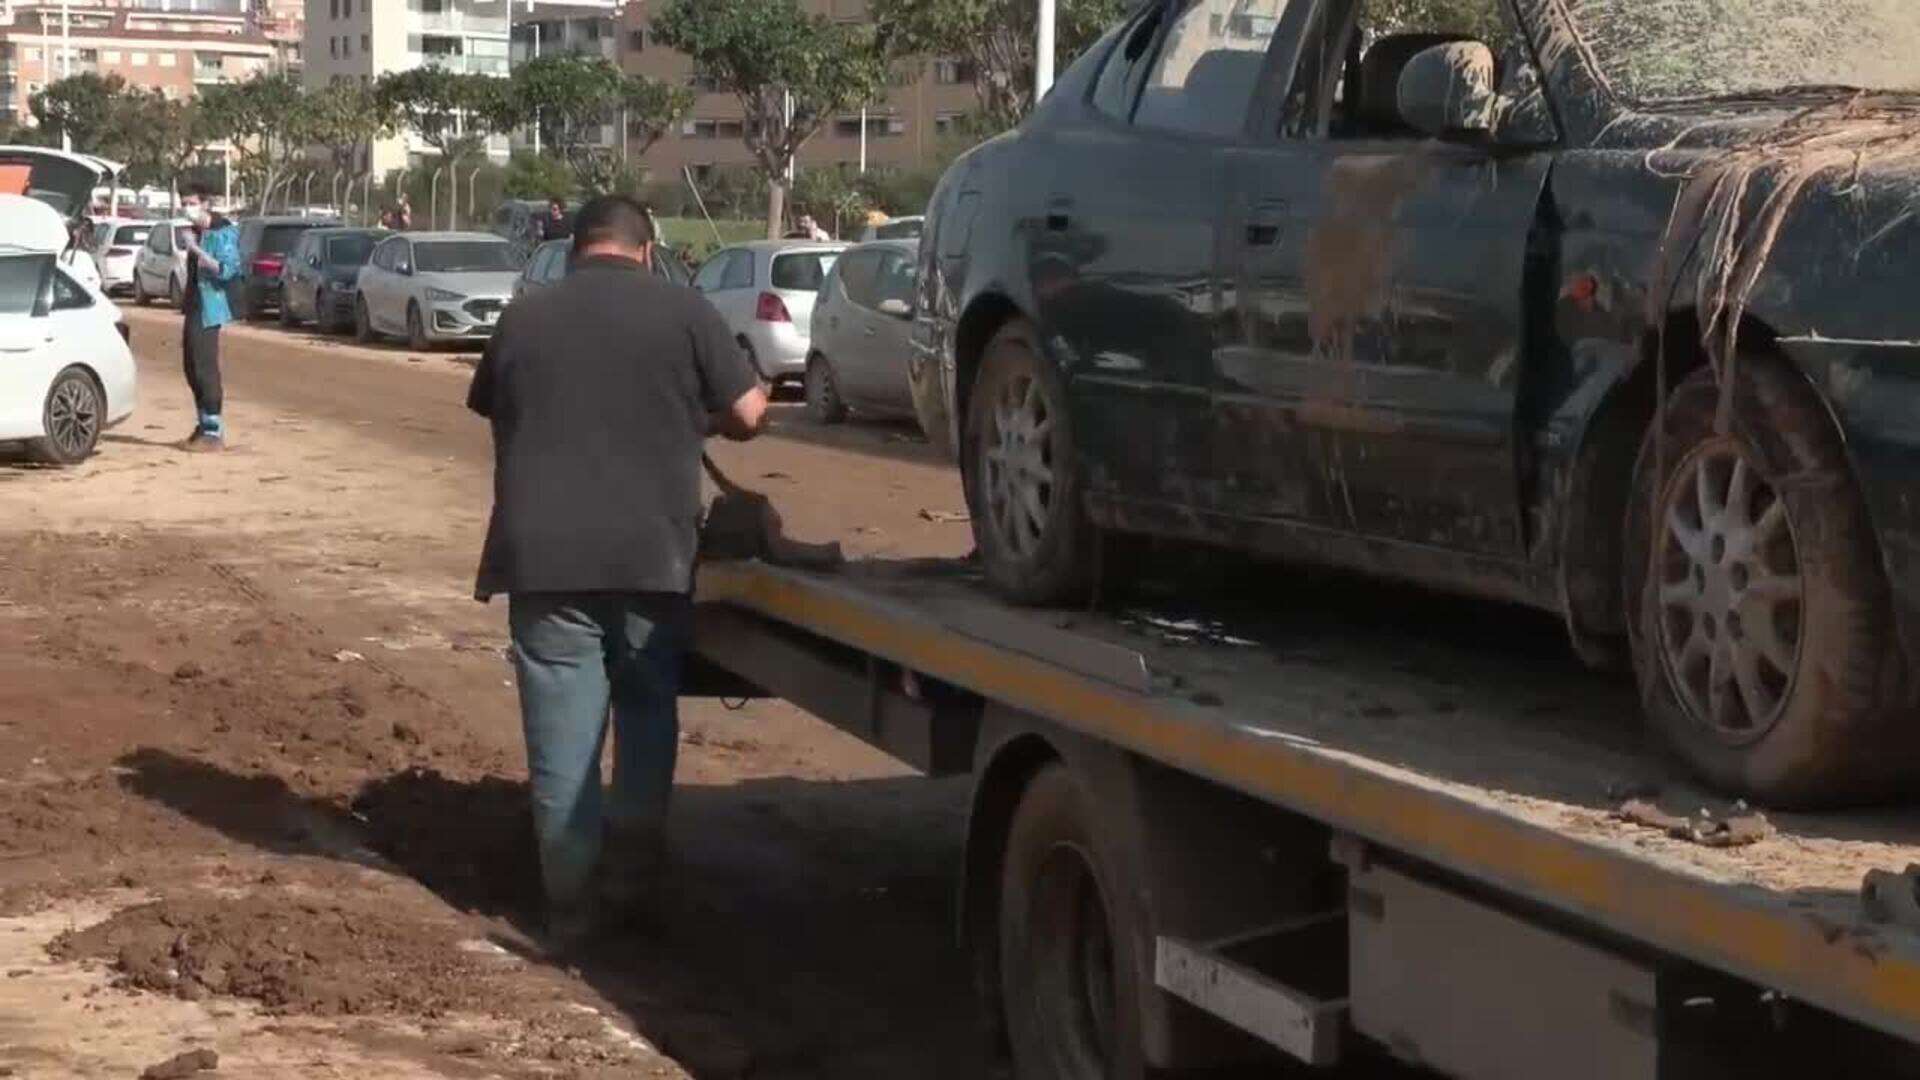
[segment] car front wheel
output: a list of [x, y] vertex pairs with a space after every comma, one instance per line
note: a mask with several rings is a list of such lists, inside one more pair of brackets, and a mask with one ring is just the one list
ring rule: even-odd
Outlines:
[[840, 395], [836, 377], [829, 361], [822, 355], [816, 354], [809, 360], [804, 377], [804, 387], [807, 410], [810, 418], [820, 424], [836, 424], [845, 421], [848, 409]]
[[409, 303], [407, 318], [408, 339], [409, 347], [416, 351], [429, 351], [433, 344], [427, 335], [422, 314], [417, 304]]
[[87, 371], [71, 366], [58, 374], [50, 387], [43, 408], [44, 437], [35, 441], [32, 448], [35, 457], [44, 462], [57, 465], [73, 465], [83, 462], [93, 453], [103, 429], [106, 410], [105, 399], [98, 385]]
[[1727, 431], [1715, 430], [1722, 390], [1711, 369], [1695, 372], [1670, 394], [1659, 430], [1650, 430], [1639, 455], [1628, 518], [1626, 590], [1634, 664], [1647, 717], [1659, 735], [1692, 767], [1724, 790], [1787, 807], [1874, 799], [1912, 775], [1915, 741], [1900, 727], [1890, 691], [1898, 665], [1889, 591], [1864, 503], [1851, 475], [1841, 440], [1814, 391], [1790, 367], [1769, 353], [1753, 352], [1738, 357]]
[[976, 541], [988, 582], [1013, 602], [1038, 605], [1076, 600], [1090, 585], [1094, 534], [1081, 500], [1080, 473], [1062, 379], [1042, 357], [1031, 325], [1016, 319], [1000, 329], [986, 347], [965, 420], [963, 476]]

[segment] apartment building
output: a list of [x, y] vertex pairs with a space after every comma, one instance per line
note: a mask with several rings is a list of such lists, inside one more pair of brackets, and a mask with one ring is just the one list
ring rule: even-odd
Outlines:
[[[458, 71], [504, 77], [509, 74], [510, 19], [507, 0], [306, 0], [304, 61], [305, 83], [315, 90], [347, 81], [369, 83], [384, 73], [431, 65]], [[436, 152], [409, 131], [374, 145], [370, 165], [377, 174], [423, 162]], [[506, 139], [490, 140], [489, 155], [503, 159], [507, 152]]]
[[57, 3], [11, 3], [0, 9], [0, 117], [31, 125], [30, 97], [50, 82], [80, 73], [117, 74], [133, 87], [155, 89], [176, 99], [190, 97], [201, 85], [242, 79], [285, 62], [284, 54], [258, 28], [247, 0], [72, 0], [64, 6]]
[[[954, 60], [928, 59], [914, 64], [863, 110], [852, 109], [834, 118], [802, 148], [797, 164], [801, 169], [825, 166], [856, 172], [864, 162], [868, 168], [914, 167], [932, 160], [941, 141], [976, 104], [970, 71]], [[751, 165], [754, 160], [743, 142], [743, 112], [736, 98], [699, 74], [689, 58], [658, 43], [652, 34], [649, 10], [660, 0], [632, 0], [624, 6], [618, 43], [622, 66], [629, 71], [690, 86], [698, 95], [693, 109], [676, 129], [660, 140], [646, 153], [645, 164], [657, 175], [672, 175], [689, 166], [699, 175], [717, 167]], [[807, 8], [845, 22], [866, 19], [865, 0], [802, 0]]]

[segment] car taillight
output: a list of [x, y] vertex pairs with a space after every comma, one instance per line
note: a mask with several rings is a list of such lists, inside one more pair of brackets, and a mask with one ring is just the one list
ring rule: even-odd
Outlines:
[[120, 247], [113, 247], [108, 250], [107, 254], [111, 257], [123, 257], [132, 255], [136, 252], [132, 248]]
[[277, 275], [282, 271], [284, 264], [283, 258], [279, 256], [268, 256], [264, 255], [255, 258], [253, 265], [254, 273], [269, 276]]
[[782, 299], [774, 293], [763, 292], [759, 294], [756, 308], [755, 317], [758, 321], [775, 322], [791, 322], [791, 316]]

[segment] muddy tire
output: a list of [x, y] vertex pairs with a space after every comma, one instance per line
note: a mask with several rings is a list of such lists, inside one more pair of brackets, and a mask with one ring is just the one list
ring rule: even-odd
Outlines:
[[1790, 367], [1772, 354], [1756, 352], [1740, 356], [1728, 435], [1713, 431], [1720, 392], [1711, 370], [1696, 371], [1671, 394], [1664, 415], [1664, 450], [1657, 455], [1653, 428], [1639, 451], [1627, 521], [1624, 592], [1636, 678], [1651, 728], [1684, 760], [1717, 788], [1786, 808], [1871, 800], [1913, 775], [1915, 740], [1893, 706], [1898, 669], [1889, 590], [1864, 503], [1849, 470], [1842, 443], [1816, 395]]
[[819, 424], [836, 424], [844, 422], [848, 414], [847, 406], [840, 394], [837, 377], [829, 361], [823, 355], [815, 354], [808, 363], [804, 377], [804, 394], [809, 418]]
[[426, 352], [432, 350], [433, 344], [426, 334], [422, 314], [417, 304], [409, 302], [407, 317], [408, 345], [415, 352]]
[[363, 298], [356, 297], [355, 308], [354, 328], [356, 341], [362, 345], [373, 344], [378, 340], [378, 336], [373, 327], [368, 309]]
[[145, 289], [141, 275], [137, 269], [133, 272], [133, 299], [136, 305], [143, 307], [149, 306], [153, 298]]
[[178, 275], [174, 274], [169, 276], [168, 291], [168, 302], [176, 309], [184, 309], [184, 287]]
[[1016, 603], [1039, 605], [1079, 600], [1089, 588], [1095, 535], [1081, 497], [1081, 473], [1062, 380], [1043, 358], [1030, 324], [1017, 319], [1002, 327], [988, 343], [971, 395], [963, 439], [963, 477], [976, 541], [987, 580], [1002, 596]]
[[43, 405], [43, 427], [46, 434], [30, 443], [30, 453], [38, 462], [69, 467], [83, 462], [93, 454], [105, 425], [107, 400], [90, 373], [79, 367], [69, 367], [55, 376]]
[[282, 328], [293, 329], [299, 325], [299, 321], [292, 312], [289, 291], [283, 287], [280, 303], [278, 309], [278, 321]]
[[1145, 1074], [1141, 1052], [1137, 947], [1121, 908], [1126, 890], [1096, 832], [1094, 802], [1064, 766], [1049, 765], [1036, 774], [1023, 795], [1010, 826], [1000, 885], [998, 928], [1000, 990], [1014, 1080], [1137, 1080]]

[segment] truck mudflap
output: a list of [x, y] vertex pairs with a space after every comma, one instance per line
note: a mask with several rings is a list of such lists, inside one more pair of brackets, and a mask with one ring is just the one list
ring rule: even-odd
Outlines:
[[[742, 562], [705, 565], [696, 598], [703, 609], [813, 639], [919, 680], [1025, 712], [1292, 811], [1582, 931], [1627, 944], [1635, 953], [1674, 958], [1753, 983], [1907, 1041], [1920, 1044], [1920, 929], [1863, 907], [1859, 896], [1866, 873], [1920, 862], [1920, 824], [1910, 815], [1828, 815], [1776, 819], [1779, 835], [1748, 848], [1711, 848], [1618, 821], [1606, 790], [1624, 764], [1646, 758], [1616, 727], [1629, 713], [1607, 699], [1591, 705], [1607, 716], [1550, 732], [1522, 694], [1477, 681], [1473, 707], [1451, 703], [1423, 718], [1414, 704], [1382, 721], [1369, 693], [1392, 700], [1396, 658], [1351, 673], [1344, 695], [1315, 699], [1311, 682], [1326, 673], [1243, 650], [1229, 664], [1203, 647], [1162, 651], [1097, 614], [1012, 612], [988, 599], [959, 575], [849, 569], [829, 576]], [[1486, 748], [1468, 769], [1435, 765], [1463, 745]], [[1584, 778], [1583, 784], [1540, 783], [1543, 773]], [[1140, 666], [1113, 650], [1131, 644]]]

